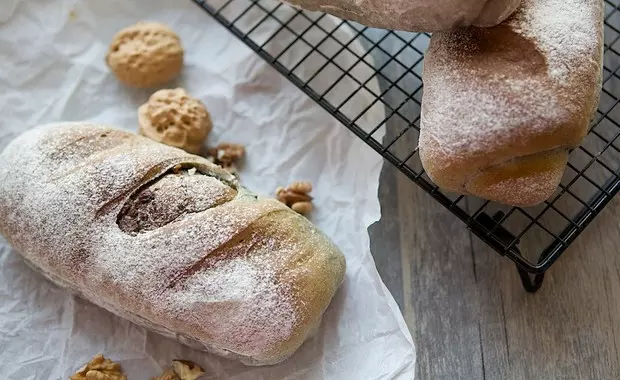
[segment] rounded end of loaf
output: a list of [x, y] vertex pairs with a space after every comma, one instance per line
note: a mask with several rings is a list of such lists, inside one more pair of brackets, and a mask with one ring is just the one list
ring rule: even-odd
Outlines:
[[[187, 311], [175, 317], [173, 329], [195, 339], [204, 349], [241, 362], [250, 366], [274, 365], [283, 361], [295, 353], [317, 330], [325, 313], [344, 278], [346, 266], [344, 256], [331, 240], [309, 221], [273, 198], [261, 198], [241, 187], [238, 197], [219, 208], [221, 213], [247, 214], [255, 210], [260, 210], [247, 227], [240, 231], [226, 243], [226, 250], [217, 250], [210, 253], [191, 276], [181, 284], [176, 284], [167, 297], [172, 301], [190, 296], [196, 300], [185, 306]], [[221, 297], [203, 296], [203, 286], [207, 282], [222, 288]]]
[[[294, 306], [297, 320], [289, 337], [262, 354], [241, 360], [248, 365], [269, 365], [281, 362], [289, 357], [299, 349], [303, 343], [315, 334], [321, 323], [324, 314], [341, 284], [344, 278], [346, 267], [345, 257], [326, 235], [321, 232], [310, 222], [306, 218], [292, 211], [273, 214], [261, 218], [260, 223], [264, 225], [271, 225], [270, 229], [277, 231], [277, 236], [288, 236], [285, 246], [295, 247], [293, 252], [282, 262], [277, 271], [277, 276], [279, 283], [290, 289], [291, 302]], [[270, 199], [264, 199], [263, 202], [278, 202]]]
[[[454, 193], [471, 195], [496, 202], [519, 207], [533, 206], [543, 202], [553, 194], [561, 180], [568, 161], [568, 149], [560, 148], [545, 152], [513, 158], [502, 163], [486, 167], [475, 160], [463, 160], [457, 155], [442, 154], [432, 139], [430, 139], [420, 146], [420, 157], [426, 172], [432, 181], [442, 189]], [[472, 167], [485, 167], [477, 172], [472, 172]]]
[[473, 195], [488, 200], [513, 206], [522, 207], [534, 206], [543, 202], [553, 194], [561, 180], [568, 160], [568, 152], [564, 150], [559, 150], [554, 152], [516, 158], [505, 163], [488, 168], [471, 177], [463, 186], [459, 186], [460, 178], [465, 169], [454, 167], [448, 170], [439, 169], [433, 164], [425, 164], [427, 174], [435, 184], [444, 190], [461, 194]]
[[514, 206], [523, 207], [533, 206], [541, 203], [551, 197], [560, 182], [566, 166], [568, 158], [568, 150], [555, 150], [555, 151], [517, 158], [506, 163], [488, 168], [471, 178], [465, 185], [465, 192], [489, 200]]

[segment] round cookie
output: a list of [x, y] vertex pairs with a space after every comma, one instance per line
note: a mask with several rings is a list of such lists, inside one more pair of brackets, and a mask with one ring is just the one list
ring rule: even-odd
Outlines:
[[179, 75], [182, 69], [184, 52], [178, 35], [168, 27], [160, 23], [150, 22], [140, 22], [121, 30], [114, 36], [106, 56], [106, 63], [120, 81], [129, 86], [141, 88], [148, 88], [163, 84]]
[[190, 153], [196, 154], [200, 152], [203, 143], [212, 129], [212, 124], [210, 116], [204, 104], [191, 96], [182, 88], [160, 90], [151, 95], [148, 102], [138, 108], [139, 128], [140, 134], [159, 142], [182, 149]]

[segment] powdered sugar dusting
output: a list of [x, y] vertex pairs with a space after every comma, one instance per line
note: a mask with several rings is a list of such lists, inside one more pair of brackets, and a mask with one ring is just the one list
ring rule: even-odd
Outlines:
[[[27, 132], [12, 142], [0, 156], [0, 210], [8, 211], [5, 218], [0, 220], [0, 231], [27, 260], [53, 281], [126, 318], [191, 345], [243, 360], [252, 364], [272, 364], [289, 356], [311, 332], [327, 304], [333, 295], [344, 275], [344, 259], [341, 253], [305, 219], [300, 217], [278, 201], [261, 198], [238, 186], [234, 177], [205, 159], [103, 126], [79, 124], [62, 124], [49, 129], [41, 128]], [[230, 197], [220, 198], [221, 190], [192, 191], [198, 208], [156, 229], [131, 233], [121, 231], [116, 218], [130, 197], [153, 179], [165, 178], [149, 186], [160, 192], [179, 192], [178, 180], [191, 187], [199, 176], [212, 176]], [[312, 312], [304, 311], [304, 300], [298, 295], [304, 290], [296, 287], [297, 280], [313, 284], [312, 293], [318, 295]], [[197, 169], [173, 178], [165, 177], [177, 164]], [[316, 269], [306, 273], [302, 262], [309, 257], [317, 261]], [[162, 194], [154, 199], [174, 199], [173, 194]], [[323, 283], [312, 283], [318, 277]]]
[[[526, 137], [538, 130], [543, 130], [556, 123], [567, 119], [569, 114], [560, 104], [551, 89], [539, 86], [539, 82], [530, 78], [513, 78], [509, 80], [500, 77], [490, 78], [486, 81], [473, 84], [456, 74], [454, 75], [437, 76], [433, 81], [433, 88], [428, 90], [433, 100], [433, 112], [424, 113], [422, 121], [424, 126], [433, 126], [432, 130], [426, 131], [441, 143], [440, 148], [447, 153], [463, 156], [481, 154], [491, 151], [494, 147], [506, 144], [520, 135]], [[454, 102], [457, 97], [466, 100], [464, 107], [455, 107]], [[448, 118], [455, 121], [449, 124], [445, 123]], [[500, 86], [504, 88], [502, 92], [495, 91]], [[424, 146], [424, 140], [420, 140], [420, 145]]]
[[[248, 203], [240, 204], [229, 202], [215, 208], [207, 210], [199, 214], [191, 215], [178, 222], [156, 230], [134, 236], [127, 234], [113, 233], [117, 229], [114, 224], [104, 228], [107, 232], [100, 235], [99, 241], [94, 241], [92, 249], [98, 258], [95, 265], [101, 269], [95, 272], [110, 275], [117, 281], [136, 288], [135, 290], [142, 293], [146, 291], [141, 285], [144, 280], [159, 285], [150, 290], [154, 293], [143, 295], [150, 297], [158, 293], [169, 284], [161, 281], [162, 273], [170, 279], [241, 233], [265, 213], [276, 209], [265, 207], [251, 207]], [[163, 247], [172, 247], [176, 250], [181, 250], [184, 255], [174, 255]], [[133, 247], [139, 255], [126, 255], [127, 247]], [[243, 213], [243, 217], [236, 214]]]
[[204, 308], [205, 303], [217, 310], [218, 329], [214, 331], [221, 345], [226, 348], [243, 346], [245, 355], [254, 356], [272, 348], [272, 342], [281, 340], [290, 336], [297, 321], [297, 314], [291, 303], [288, 286], [278, 281], [272, 269], [268, 266], [259, 266], [244, 257], [236, 257], [231, 260], [216, 262], [206, 271], [201, 271], [187, 280], [182, 291], [170, 295], [171, 302], [178, 304], [180, 308], [187, 310]]
[[503, 200], [510, 199], [512, 205], [519, 206], [527, 206], [539, 202], [540, 194], [548, 194], [556, 188], [555, 184], [561, 179], [562, 171], [552, 170], [530, 175], [526, 175], [508, 180], [501, 180], [494, 183], [490, 183], [484, 188], [485, 196], [492, 200]]
[[523, 0], [521, 8], [509, 22], [514, 29], [523, 35], [535, 41], [539, 48], [545, 55], [548, 62], [550, 76], [563, 84], [567, 84], [567, 78], [573, 68], [567, 62], [578, 60], [592, 60], [599, 46], [597, 42], [600, 38], [599, 33], [593, 32], [592, 25], [597, 24], [602, 17], [602, 0]]
[[443, 189], [463, 193], [469, 193], [465, 187], [468, 181], [490, 167], [500, 165], [516, 158], [560, 149], [566, 151], [580, 143], [587, 130], [588, 124], [597, 105], [602, 71], [602, 47], [603, 9], [601, 0], [524, 0], [516, 13], [500, 26], [487, 29], [467, 28], [445, 33], [433, 33], [424, 66], [424, 94], [421, 114], [420, 157], [429, 176]]

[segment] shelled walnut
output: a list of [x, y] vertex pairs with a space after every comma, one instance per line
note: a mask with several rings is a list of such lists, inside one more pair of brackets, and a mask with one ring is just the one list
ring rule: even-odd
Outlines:
[[167, 368], [161, 375], [156, 377], [152, 377], [151, 380], [180, 380], [179, 376], [178, 376], [172, 368]]
[[311, 202], [313, 198], [309, 194], [312, 190], [312, 183], [305, 181], [297, 181], [286, 187], [279, 187], [276, 191], [276, 196], [278, 200], [300, 214], [305, 215], [311, 212], [313, 208], [313, 206]]
[[182, 360], [173, 360], [173, 366], [174, 372], [179, 376], [181, 380], [196, 380], [205, 373], [200, 366], [190, 361]]
[[104, 358], [103, 354], [98, 354], [88, 363], [74, 374], [69, 380], [127, 380], [127, 378], [122, 371], [120, 364], [116, 363]]
[[231, 143], [221, 143], [213, 148], [209, 148], [207, 151], [207, 159], [216, 164], [221, 166], [232, 174], [237, 175], [236, 163], [244, 157], [245, 153], [245, 149], [243, 145]]
[[212, 123], [209, 112], [201, 101], [192, 97], [182, 88], [159, 90], [151, 95], [147, 103], [141, 105], [138, 109], [139, 133], [144, 136], [167, 145], [173, 146], [194, 154], [199, 154], [203, 143], [212, 129]]
[[184, 53], [179, 36], [166, 25], [155, 22], [140, 22], [121, 30], [114, 36], [106, 56], [106, 63], [121, 82], [132, 87], [145, 88], [153, 87], [164, 84], [180, 74], [183, 66]]
[[182, 360], [173, 360], [173, 367], [165, 370], [160, 376], [152, 378], [151, 380], [196, 380], [205, 373], [200, 366], [190, 361]]

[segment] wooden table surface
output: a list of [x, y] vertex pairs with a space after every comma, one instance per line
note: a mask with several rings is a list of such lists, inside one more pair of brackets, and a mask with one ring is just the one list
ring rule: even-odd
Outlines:
[[381, 220], [370, 227], [371, 247], [379, 272], [402, 310], [415, 342], [417, 354], [417, 379], [581, 379], [620, 379], [620, 224], [620, 197], [616, 198], [579, 237], [547, 274], [542, 288], [535, 294], [526, 293], [523, 289], [514, 264], [496, 253], [468, 231], [462, 223], [391, 165], [386, 163], [382, 172], [380, 186]]
[[[560, 258], [546, 275], [542, 288], [535, 294], [525, 293], [513, 261], [498, 254], [470, 232], [464, 224], [387, 161], [381, 173], [379, 195], [383, 218], [369, 228], [372, 252], [380, 274], [402, 310], [416, 345], [417, 359], [416, 379], [560, 380], [568, 379], [591, 380], [620, 380], [620, 221], [620, 196], [616, 197]], [[387, 141], [408, 125], [406, 120], [391, 118], [387, 123]], [[383, 70], [378, 82], [384, 90], [389, 83], [381, 78], [400, 77], [404, 68], [393, 65]], [[421, 84], [418, 78], [400, 80], [401, 87], [406, 90], [417, 89]], [[390, 91], [382, 98], [389, 104], [400, 104], [407, 99]], [[535, 237], [527, 242], [528, 247], [540, 253], [550, 242], [537, 241]], [[390, 58], [373, 50], [376, 67], [383, 67]], [[405, 152], [410, 152], [417, 142], [413, 137], [401, 144]], [[412, 121], [420, 112], [415, 106], [407, 111], [407, 118]], [[400, 46], [397, 41], [396, 46], [382, 45], [386, 51], [396, 51]], [[418, 54], [410, 57], [402, 57], [403, 62], [415, 62]], [[614, 168], [620, 168], [620, 155], [616, 154]], [[378, 40], [381, 35], [371, 30], [370, 35]], [[620, 62], [605, 61], [607, 65], [620, 66]], [[612, 87], [611, 91], [620, 93], [620, 89]], [[620, 121], [620, 106], [616, 115]]]

